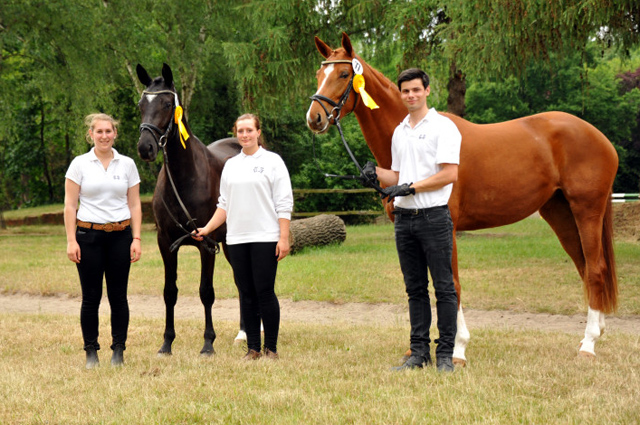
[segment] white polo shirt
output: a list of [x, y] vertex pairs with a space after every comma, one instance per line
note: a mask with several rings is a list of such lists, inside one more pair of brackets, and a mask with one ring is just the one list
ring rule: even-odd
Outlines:
[[101, 224], [112, 222], [119, 222], [131, 218], [127, 197], [128, 189], [140, 183], [140, 178], [134, 161], [130, 158], [120, 154], [112, 148], [114, 156], [106, 171], [94, 152], [94, 147], [88, 153], [80, 155], [73, 159], [65, 176], [80, 186], [79, 200], [80, 204], [77, 214], [77, 220]]
[[247, 155], [242, 152], [228, 160], [225, 165], [221, 176], [220, 193], [217, 206], [227, 212], [227, 232], [226, 241], [229, 245], [254, 242], [277, 242], [280, 237], [279, 218], [290, 219], [293, 208], [293, 195], [288, 171], [284, 162], [278, 154], [266, 150], [261, 147], [252, 155]]
[[[398, 184], [413, 183], [422, 180], [439, 172], [442, 168], [442, 164], [459, 164], [461, 140], [461, 134], [453, 122], [439, 113], [432, 107], [423, 119], [412, 129], [409, 123], [409, 115], [405, 118], [395, 130], [392, 139], [392, 162], [391, 169], [399, 173], [399, 179]], [[452, 190], [453, 184], [449, 184], [437, 190], [417, 193], [413, 195], [394, 198], [394, 206], [402, 208], [428, 208], [445, 205], [448, 203]]]

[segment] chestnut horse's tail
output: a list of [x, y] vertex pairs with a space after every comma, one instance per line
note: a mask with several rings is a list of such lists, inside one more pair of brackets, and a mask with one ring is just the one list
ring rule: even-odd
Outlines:
[[615, 258], [613, 246], [613, 215], [611, 197], [609, 197], [605, 213], [603, 222], [602, 243], [603, 255], [606, 266], [604, 273], [604, 285], [602, 289], [602, 293], [601, 308], [604, 313], [613, 313], [617, 308], [617, 302], [618, 290], [616, 268]]

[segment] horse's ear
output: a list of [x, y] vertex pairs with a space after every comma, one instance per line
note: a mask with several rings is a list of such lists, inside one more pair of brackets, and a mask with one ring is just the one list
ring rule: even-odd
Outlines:
[[152, 80], [148, 73], [141, 64], [137, 64], [136, 69], [137, 75], [139, 80], [143, 85], [147, 87], [151, 84]]
[[353, 48], [350, 39], [347, 34], [343, 32], [342, 35], [342, 46], [350, 57], [355, 57], [355, 53], [353, 52]]
[[324, 58], [328, 58], [331, 54], [332, 53], [332, 49], [324, 42], [316, 36], [315, 37], [315, 44], [317, 48], [320, 53]]
[[173, 85], [173, 76], [170, 66], [165, 63], [163, 63], [162, 71], [162, 75], [164, 79], [165, 84], [170, 87]]

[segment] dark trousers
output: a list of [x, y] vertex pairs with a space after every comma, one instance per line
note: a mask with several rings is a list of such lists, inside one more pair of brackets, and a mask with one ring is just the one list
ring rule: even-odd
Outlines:
[[429, 273], [431, 273], [436, 298], [437, 324], [439, 335], [436, 350], [436, 357], [452, 357], [457, 329], [457, 307], [458, 299], [454, 284], [451, 264], [453, 245], [453, 223], [447, 206], [418, 210], [417, 214], [395, 214], [395, 237], [398, 254], [408, 296], [409, 311], [411, 327], [410, 340], [410, 347], [413, 355], [429, 358], [430, 330], [432, 317], [429, 293], [428, 294]]
[[275, 253], [277, 242], [267, 242], [265, 243], [251, 243], [228, 245], [229, 258], [240, 294], [241, 312], [244, 322], [248, 348], [261, 351], [260, 321], [264, 326], [264, 347], [277, 353], [277, 344], [280, 322], [280, 305], [274, 290], [278, 262]]
[[99, 308], [103, 292], [103, 276], [106, 281], [107, 294], [111, 310], [112, 349], [118, 345], [125, 348], [129, 322], [129, 307], [127, 297], [128, 282], [130, 267], [130, 247], [133, 240], [131, 230], [108, 232], [90, 229], [78, 228], [76, 232], [76, 238], [81, 250], [81, 260], [77, 267], [79, 274], [82, 291], [82, 300], [80, 318], [85, 350], [89, 348], [101, 349], [98, 342], [99, 330]]

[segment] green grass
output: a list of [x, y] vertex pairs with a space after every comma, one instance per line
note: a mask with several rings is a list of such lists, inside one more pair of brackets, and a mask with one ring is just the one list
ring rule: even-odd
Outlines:
[[[501, 228], [461, 233], [458, 238], [459, 263], [463, 305], [467, 308], [569, 314], [584, 313], [586, 309], [581, 281], [573, 264], [544, 220], [531, 218]], [[348, 226], [346, 241], [340, 245], [307, 248], [280, 263], [276, 289], [279, 296], [295, 300], [327, 301], [337, 303], [360, 302], [405, 304], [406, 296], [396, 253], [392, 224]], [[26, 226], [13, 228], [0, 232], [0, 291], [45, 294], [64, 293], [79, 297], [80, 291], [76, 269], [66, 257], [66, 243], [63, 226]], [[620, 292], [619, 315], [640, 315], [640, 243], [620, 241], [615, 244]], [[161, 295], [164, 280], [163, 265], [155, 240], [155, 233], [151, 225], [144, 225], [142, 237], [143, 255], [141, 261], [131, 267], [130, 294]], [[199, 254], [194, 247], [182, 247], [179, 253], [178, 285], [181, 295], [198, 296], [200, 275]], [[236, 298], [237, 294], [230, 267], [221, 254], [217, 260], [214, 279], [217, 298]]]

